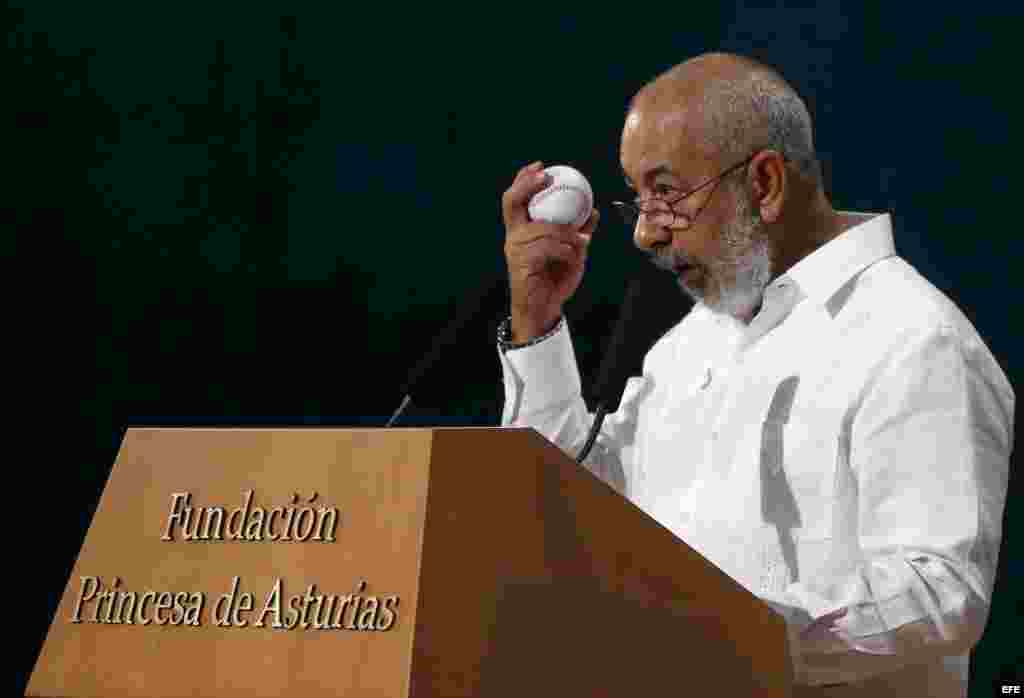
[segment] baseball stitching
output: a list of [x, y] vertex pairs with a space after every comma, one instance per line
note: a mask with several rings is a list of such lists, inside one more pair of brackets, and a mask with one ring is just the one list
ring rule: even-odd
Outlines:
[[539, 193], [532, 201], [533, 204], [538, 204], [551, 194], [560, 191], [574, 191], [581, 195], [586, 205], [583, 210], [591, 207], [590, 198], [586, 191], [579, 187], [565, 184], [557, 184]]

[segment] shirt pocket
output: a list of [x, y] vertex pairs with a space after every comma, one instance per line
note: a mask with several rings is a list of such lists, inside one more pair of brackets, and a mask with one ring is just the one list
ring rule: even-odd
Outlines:
[[759, 458], [761, 480], [761, 508], [763, 521], [796, 539], [805, 540], [823, 539], [832, 537], [833, 513], [840, 430], [838, 422], [826, 413], [801, 414], [793, 413], [785, 421], [767, 420], [762, 423]]

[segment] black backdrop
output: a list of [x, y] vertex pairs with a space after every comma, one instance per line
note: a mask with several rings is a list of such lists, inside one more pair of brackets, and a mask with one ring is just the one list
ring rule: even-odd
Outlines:
[[[463, 296], [503, 261], [499, 198], [517, 169], [533, 159], [573, 164], [589, 176], [604, 216], [583, 286], [568, 308], [585, 385], [592, 380], [628, 276], [646, 267], [607, 204], [622, 191], [616, 150], [627, 100], [645, 81], [686, 57], [717, 48], [749, 54], [778, 67], [808, 100], [833, 202], [841, 208], [892, 212], [899, 252], [964, 308], [1017, 387], [1021, 369], [1011, 315], [1022, 284], [1012, 268], [1021, 250], [1011, 192], [1010, 133], [1017, 17], [973, 11], [949, 14], [890, 3], [706, 3], [702, 6], [484, 6], [429, 11], [390, 6], [267, 10], [255, 5], [150, 6], [36, 1], [3, 10], [8, 36], [6, 94], [12, 112], [4, 209], [4, 254], [10, 258], [7, 344], [17, 358], [10, 360], [11, 451], [28, 445], [29, 458], [7, 458], [11, 492], [31, 526], [19, 528], [17, 611], [25, 613], [17, 654], [18, 689], [27, 679], [126, 427], [135, 424], [296, 424], [383, 425], [398, 403], [406, 371], [425, 350]], [[500, 373], [492, 336], [503, 298], [451, 348], [419, 403], [401, 419], [404, 425], [499, 423], [501, 407]], [[1019, 516], [1011, 495], [991, 624], [973, 659], [972, 695], [988, 695], [999, 679], [1011, 679], [1020, 654], [1014, 635], [1024, 596], [1013, 581], [1022, 572]]]

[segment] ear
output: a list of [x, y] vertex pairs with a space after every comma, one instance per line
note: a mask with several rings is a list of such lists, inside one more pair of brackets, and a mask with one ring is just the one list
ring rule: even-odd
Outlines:
[[765, 150], [758, 153], [752, 160], [748, 167], [748, 183], [754, 199], [754, 204], [765, 222], [772, 223], [778, 221], [782, 214], [783, 206], [790, 184], [784, 158], [775, 150]]

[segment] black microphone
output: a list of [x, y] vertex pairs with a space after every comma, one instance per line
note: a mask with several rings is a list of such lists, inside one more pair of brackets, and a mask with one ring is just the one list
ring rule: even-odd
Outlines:
[[[684, 314], [676, 300], [681, 296], [677, 289], [666, 289], [663, 276], [652, 273], [638, 275], [630, 283], [612, 334], [606, 346], [593, 393], [598, 402], [593, 423], [584, 446], [576, 458], [577, 463], [582, 463], [593, 446], [607, 412], [618, 408], [630, 375], [642, 368], [643, 358], [653, 343], [675, 325]], [[642, 296], [647, 302], [645, 306], [641, 305]]]
[[503, 268], [486, 276], [485, 281], [475, 292], [468, 296], [460, 303], [455, 317], [435, 339], [430, 349], [413, 368], [401, 390], [403, 397], [402, 402], [385, 425], [390, 428], [412, 401], [413, 395], [423, 387], [425, 378], [447, 348], [454, 343], [457, 337], [466, 325], [477, 319], [482, 312], [497, 305], [499, 296], [503, 298], [508, 285], [507, 271]]

